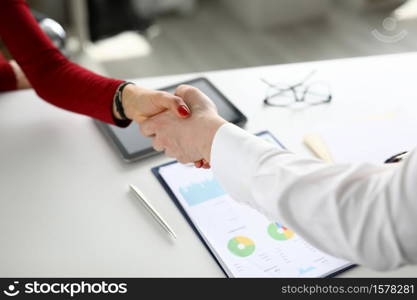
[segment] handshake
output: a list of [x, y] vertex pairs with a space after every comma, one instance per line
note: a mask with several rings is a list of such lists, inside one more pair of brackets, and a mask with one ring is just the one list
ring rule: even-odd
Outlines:
[[[140, 124], [141, 133], [145, 136], [152, 138], [154, 149], [159, 152], [164, 152], [168, 156], [176, 159], [182, 163], [194, 163], [197, 168], [210, 168], [210, 162], [211, 146], [215, 135], [219, 127], [227, 122], [218, 115], [216, 106], [206, 95], [199, 90], [191, 86], [185, 85], [179, 86], [176, 90], [175, 95], [165, 92], [148, 90], [132, 85], [128, 85], [123, 92], [122, 101], [126, 116]], [[115, 110], [114, 110], [115, 117], [119, 116]]]

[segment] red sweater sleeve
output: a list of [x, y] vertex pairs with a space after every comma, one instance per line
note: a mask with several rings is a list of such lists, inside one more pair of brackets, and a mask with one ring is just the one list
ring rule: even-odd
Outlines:
[[13, 70], [10, 64], [6, 61], [1, 59], [1, 53], [0, 56], [0, 92], [3, 91], [7, 91], [16, 90], [17, 88], [17, 84], [15, 75]]
[[[87, 70], [67, 60], [50, 41], [37, 24], [24, 0], [0, 0], [0, 36], [10, 53], [20, 66], [38, 95], [45, 100], [55, 105], [68, 110], [90, 116], [108, 123], [116, 124], [112, 111], [113, 99], [116, 89], [122, 81], [103, 77]], [[122, 122], [117, 124], [127, 126]]]

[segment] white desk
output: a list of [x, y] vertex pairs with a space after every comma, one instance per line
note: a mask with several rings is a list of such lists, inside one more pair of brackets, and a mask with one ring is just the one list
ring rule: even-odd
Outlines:
[[[160, 156], [133, 164], [123, 163], [89, 118], [58, 109], [42, 101], [31, 91], [0, 94], [0, 277], [35, 276], [140, 276], [225, 276], [151, 173], [149, 168], [170, 160]], [[417, 54], [398, 55], [275, 66], [205, 73], [249, 118], [247, 129], [253, 132], [265, 129], [272, 131], [286, 146], [294, 151], [309, 154], [301, 142], [304, 134], [323, 122], [338, 122], [370, 114], [391, 111], [412, 114], [417, 112], [416, 102]], [[262, 103], [265, 87], [258, 79], [264, 77], [284, 81], [301, 78], [312, 69], [317, 69], [316, 79], [324, 80], [333, 86], [334, 101], [330, 106], [312, 107], [303, 111], [264, 107]], [[172, 242], [127, 189], [130, 182], [141, 188], [178, 234], [178, 241]], [[417, 266], [386, 273], [378, 273], [359, 267], [340, 276], [417, 276]], [[168, 85], [194, 76], [194, 74], [137, 80], [139, 84], [152, 88]]]

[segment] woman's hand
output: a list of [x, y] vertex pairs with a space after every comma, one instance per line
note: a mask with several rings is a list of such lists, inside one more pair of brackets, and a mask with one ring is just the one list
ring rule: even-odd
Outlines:
[[23, 72], [18, 64], [13, 60], [12, 59], [9, 63], [11, 66], [15, 74], [17, 84], [17, 88], [20, 89], [26, 89], [31, 88], [31, 85], [28, 80], [26, 76]]
[[[190, 115], [190, 110], [184, 101], [179, 97], [163, 91], [149, 90], [129, 83], [123, 90], [122, 95], [122, 103], [126, 116], [130, 119], [136, 122], [141, 123], [147, 119], [167, 110], [174, 113], [175, 117], [185, 118]], [[122, 119], [117, 111], [115, 104], [113, 104], [113, 112], [116, 117]]]
[[182, 85], [177, 88], [176, 95], [183, 99], [188, 104], [192, 111], [192, 115], [186, 119], [180, 119], [167, 112], [162, 113], [150, 118], [144, 122], [141, 127], [142, 134], [146, 136], [153, 137], [153, 147], [158, 151], [164, 151], [167, 156], [174, 157], [181, 163], [195, 162], [197, 167], [208, 167], [210, 161], [211, 147], [215, 134], [220, 126], [227, 122], [220, 117], [214, 104], [207, 96], [197, 89], [186, 85]]

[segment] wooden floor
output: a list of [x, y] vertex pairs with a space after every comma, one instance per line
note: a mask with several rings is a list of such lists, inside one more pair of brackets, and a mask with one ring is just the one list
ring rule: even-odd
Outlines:
[[[417, 47], [417, 21], [400, 22], [395, 31], [389, 32], [383, 29], [383, 21], [390, 13], [386, 11], [367, 13], [355, 12], [342, 7], [332, 6], [332, 11], [327, 18], [285, 28], [276, 29], [265, 32], [248, 30], [235, 20], [214, 1], [203, 1], [196, 14], [188, 17], [168, 16], [159, 19], [157, 23], [161, 31], [158, 36], [150, 40], [152, 51], [150, 55], [139, 58], [103, 62], [102, 66], [108, 75], [123, 78], [131, 78], [213, 70], [317, 60], [416, 51]], [[390, 36], [403, 32], [407, 35], [402, 39], [394, 43], [390, 43], [378, 40], [373, 34], [373, 30], [377, 30], [383, 34]]]

